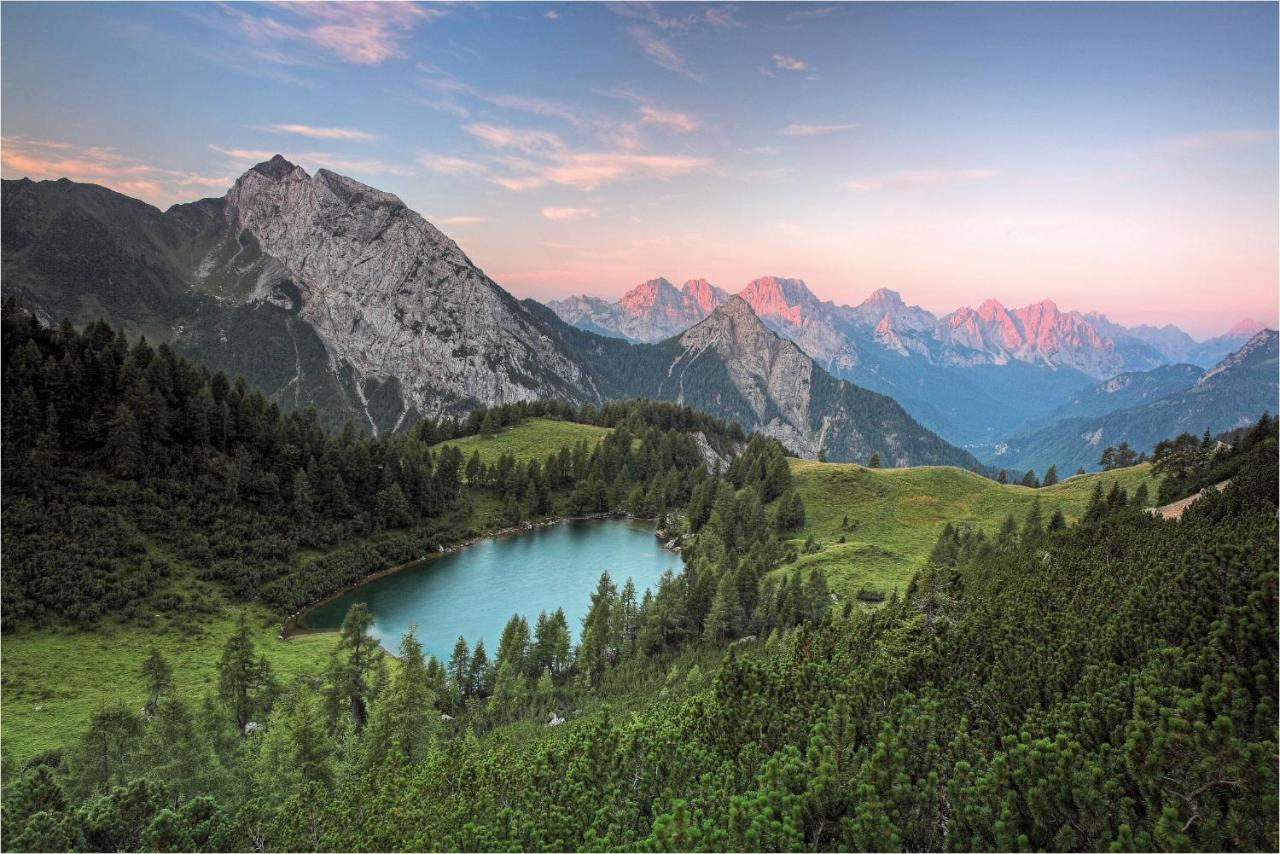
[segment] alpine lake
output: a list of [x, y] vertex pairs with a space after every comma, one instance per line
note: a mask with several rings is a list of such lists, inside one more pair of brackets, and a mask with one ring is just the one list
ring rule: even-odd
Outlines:
[[532, 626], [540, 612], [563, 608], [575, 643], [601, 573], [607, 570], [619, 591], [630, 577], [639, 600], [647, 589], [654, 589], [665, 570], [680, 571], [681, 557], [663, 546], [655, 535], [653, 523], [613, 518], [569, 521], [518, 533], [494, 536], [454, 551], [435, 555], [369, 581], [321, 603], [299, 616], [298, 630], [339, 630], [349, 608], [358, 603], [367, 603], [373, 619], [372, 632], [389, 652], [397, 652], [402, 635], [412, 627], [427, 653], [447, 662], [459, 635], [472, 647], [481, 638], [492, 656], [505, 625], [514, 613], [523, 615]]

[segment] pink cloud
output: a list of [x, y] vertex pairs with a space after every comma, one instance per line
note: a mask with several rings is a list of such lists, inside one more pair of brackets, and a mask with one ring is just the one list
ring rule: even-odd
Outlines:
[[272, 124], [261, 128], [271, 133], [290, 134], [313, 138], [346, 141], [368, 141], [376, 138], [373, 134], [355, 129], [339, 127], [320, 127], [303, 124]]
[[798, 72], [810, 70], [810, 65], [806, 62], [796, 58], [780, 54], [774, 54], [772, 58], [776, 67], [788, 71]]
[[[252, 14], [243, 6], [224, 6], [224, 11], [233, 16], [242, 34], [254, 42], [305, 42], [320, 48], [344, 62], [359, 64], [373, 64], [405, 56], [401, 44], [418, 25], [446, 15], [447, 9], [402, 2], [356, 2], [314, 2], [281, 4], [275, 7], [289, 16], [286, 20]], [[286, 63], [294, 61], [287, 53], [266, 51], [258, 54], [261, 58]]]
[[527, 152], [550, 149], [558, 149], [563, 147], [563, 143], [554, 132], [535, 129], [519, 129], [480, 123], [475, 123], [464, 126], [464, 130], [483, 142], [495, 148], [510, 148]]
[[698, 129], [700, 125], [696, 119], [682, 112], [666, 111], [645, 103], [641, 108], [641, 122], [647, 124], [655, 124], [670, 128], [681, 133], [689, 133]]
[[418, 160], [419, 164], [431, 171], [440, 174], [454, 175], [461, 174], [479, 175], [485, 173], [485, 167], [474, 161], [461, 157], [424, 153], [419, 155]]
[[545, 218], [554, 221], [569, 221], [596, 216], [597, 212], [591, 208], [559, 207], [543, 207], [540, 214]]
[[211, 176], [160, 167], [103, 146], [80, 146], [67, 142], [48, 140], [32, 140], [19, 136], [3, 137], [0, 152], [0, 165], [6, 177], [26, 177], [38, 180], [65, 178], [81, 182], [98, 184], [161, 207], [166, 207], [175, 202], [192, 200], [191, 187], [227, 188], [233, 180], [230, 176]]
[[436, 219], [433, 221], [439, 225], [456, 225], [461, 226], [490, 223], [493, 220], [489, 217], [460, 215]]
[[708, 170], [714, 165], [710, 159], [680, 155], [644, 154], [627, 152], [559, 152], [543, 163], [525, 163], [520, 166], [527, 174], [494, 178], [495, 183], [512, 190], [525, 190], [552, 184], [570, 186], [585, 190], [592, 190], [609, 183], [646, 178], [665, 179], [688, 173]]

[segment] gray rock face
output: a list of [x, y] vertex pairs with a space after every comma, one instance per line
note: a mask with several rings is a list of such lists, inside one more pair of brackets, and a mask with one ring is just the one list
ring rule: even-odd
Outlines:
[[317, 332], [334, 366], [349, 365], [356, 375], [358, 394], [365, 380], [398, 381], [406, 411], [434, 417], [468, 408], [559, 395], [592, 397], [580, 367], [550, 339], [534, 318], [471, 263], [455, 243], [394, 196], [322, 169], [313, 176], [279, 158], [244, 174], [225, 197], [229, 234], [250, 234], [267, 258], [256, 263], [258, 275], [250, 300], [289, 300], [281, 286], [291, 281], [298, 295], [297, 312]]
[[815, 363], [796, 344], [773, 333], [760, 320], [741, 296], [734, 296], [705, 320], [687, 331], [679, 340], [689, 354], [688, 362], [692, 364], [704, 351], [712, 350], [720, 357], [734, 386], [753, 412], [758, 432], [774, 437], [805, 457], [815, 457], [821, 444], [821, 436], [810, 427], [810, 386]]

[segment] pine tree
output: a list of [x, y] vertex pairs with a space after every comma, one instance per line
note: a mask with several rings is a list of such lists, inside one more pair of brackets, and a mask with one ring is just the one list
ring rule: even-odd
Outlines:
[[714, 597], [703, 627], [703, 640], [708, 643], [718, 643], [738, 635], [745, 622], [745, 617], [739, 596], [737, 585], [732, 572], [724, 572], [718, 582]]
[[386, 691], [374, 705], [369, 726], [366, 762], [370, 767], [379, 764], [391, 750], [395, 750], [409, 763], [419, 763], [425, 756], [431, 739], [439, 725], [439, 717], [435, 707], [436, 695], [433, 689], [431, 672], [424, 659], [421, 645], [411, 629], [402, 639], [400, 651], [400, 666], [391, 680]]
[[339, 641], [334, 650], [333, 671], [333, 688], [337, 697], [347, 708], [353, 728], [358, 732], [363, 729], [367, 719], [367, 708], [370, 691], [369, 679], [381, 654], [377, 641], [371, 634], [373, 619], [366, 603], [357, 603], [349, 609], [344, 619]]
[[273, 682], [270, 665], [264, 657], [257, 657], [255, 648], [249, 629], [247, 615], [243, 610], [239, 616], [236, 629], [226, 642], [219, 667], [219, 693], [239, 731], [243, 735], [254, 716], [265, 713], [270, 707]]
[[141, 667], [140, 672], [145, 684], [147, 695], [147, 700], [144, 708], [148, 716], [152, 713], [161, 699], [171, 691], [173, 686], [173, 676], [171, 667], [157, 649], [153, 647]]
[[1048, 468], [1042, 481], [1042, 487], [1049, 487], [1058, 483], [1058, 475], [1056, 465], [1052, 465]]
[[458, 698], [465, 700], [471, 693], [471, 688], [469, 680], [471, 657], [468, 645], [463, 637], [459, 636], [455, 644], [448, 667], [448, 672], [452, 682], [453, 691]]

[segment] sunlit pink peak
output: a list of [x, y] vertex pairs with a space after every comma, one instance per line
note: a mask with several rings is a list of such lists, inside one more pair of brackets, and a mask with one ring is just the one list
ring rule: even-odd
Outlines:
[[1251, 318], [1246, 318], [1233, 325], [1226, 333], [1226, 337], [1245, 337], [1252, 336], [1266, 328], [1264, 325]]
[[771, 276], [766, 276], [751, 280], [739, 294], [759, 316], [781, 318], [796, 324], [804, 322], [807, 311], [820, 305], [819, 301], [802, 280]]
[[1006, 309], [997, 299], [989, 298], [980, 305], [977, 310], [977, 315], [984, 321], [990, 322], [1007, 315]]
[[679, 300], [679, 293], [667, 279], [661, 277], [646, 281], [626, 293], [619, 302], [621, 306], [630, 311], [638, 311], [650, 308], [659, 303], [665, 303]]
[[729, 296], [727, 292], [711, 283], [704, 278], [687, 280], [682, 287], [682, 292], [695, 303], [704, 314], [709, 313], [726, 302]]

